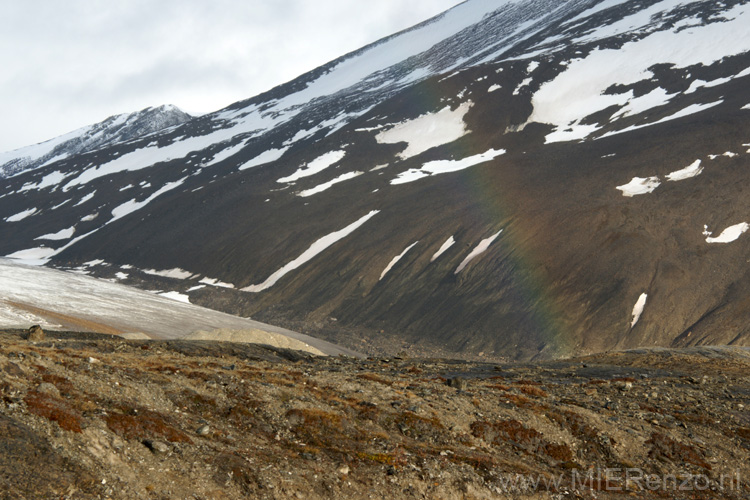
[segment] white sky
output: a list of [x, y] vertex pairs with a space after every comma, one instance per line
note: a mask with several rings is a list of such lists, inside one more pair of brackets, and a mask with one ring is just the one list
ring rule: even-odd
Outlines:
[[461, 2], [455, 0], [133, 0], [0, 0], [0, 152], [40, 142], [115, 114], [136, 111], [152, 105], [173, 104], [190, 113], [210, 112], [260, 93], [371, 42], [421, 22]]

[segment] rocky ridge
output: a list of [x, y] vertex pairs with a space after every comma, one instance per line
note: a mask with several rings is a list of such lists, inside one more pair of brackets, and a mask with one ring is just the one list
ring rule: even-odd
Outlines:
[[9, 177], [80, 154], [146, 137], [151, 134], [180, 125], [190, 120], [191, 116], [172, 105], [163, 105], [156, 107], [149, 107], [137, 112], [114, 115], [96, 124], [85, 127], [45, 142], [0, 154], [0, 178]]

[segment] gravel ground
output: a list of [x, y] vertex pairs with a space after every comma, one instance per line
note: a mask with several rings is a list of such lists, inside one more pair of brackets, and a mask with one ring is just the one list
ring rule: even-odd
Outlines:
[[48, 331], [42, 340], [31, 341], [23, 331], [0, 331], [0, 499], [229, 499], [418, 498], [441, 499], [552, 498], [748, 498], [750, 490], [750, 357], [746, 350], [727, 348], [632, 351], [535, 364], [491, 364], [439, 359], [319, 357], [297, 351], [247, 344], [176, 340], [129, 340], [103, 335]]

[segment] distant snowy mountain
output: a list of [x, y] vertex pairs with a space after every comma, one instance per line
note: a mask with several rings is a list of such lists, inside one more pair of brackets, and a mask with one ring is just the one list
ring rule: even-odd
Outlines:
[[105, 147], [132, 140], [182, 124], [190, 120], [191, 116], [171, 105], [165, 105], [154, 108], [150, 107], [135, 113], [112, 116], [97, 124], [85, 127], [45, 142], [0, 154], [0, 178], [12, 176], [24, 171], [38, 168], [75, 155], [93, 151]]
[[149, 136], [61, 158], [4, 180], [0, 189], [0, 254], [65, 268], [101, 260], [85, 269], [93, 274], [189, 295], [191, 301], [319, 335], [362, 351], [532, 358], [650, 345], [749, 343], [750, 283], [746, 256], [750, 251], [750, 192], [742, 188], [750, 179], [750, 3], [746, 0], [469, 0], [435, 18], [352, 53], [263, 94]]

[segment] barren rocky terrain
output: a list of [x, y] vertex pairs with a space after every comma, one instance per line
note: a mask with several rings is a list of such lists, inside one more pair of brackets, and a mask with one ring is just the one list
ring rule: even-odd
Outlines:
[[48, 499], [441, 498], [749, 498], [750, 462], [750, 353], [740, 348], [696, 348], [632, 351], [535, 364], [497, 364], [431, 359], [322, 357], [258, 345], [194, 341], [146, 341], [87, 333], [51, 332], [29, 339], [26, 331], [2, 331], [0, 343], [0, 499]]

